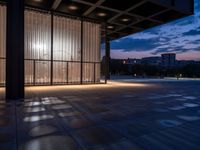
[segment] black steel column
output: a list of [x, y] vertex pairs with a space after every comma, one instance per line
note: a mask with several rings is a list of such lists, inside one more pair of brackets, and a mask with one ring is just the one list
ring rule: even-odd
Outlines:
[[51, 71], [50, 80], [50, 84], [53, 85], [53, 13], [51, 13]]
[[7, 0], [7, 25], [6, 54], [6, 99], [9, 100], [23, 99], [24, 97], [24, 0]]
[[110, 79], [110, 41], [107, 31], [107, 26], [105, 26], [105, 81], [107, 84], [107, 80]]
[[83, 84], [83, 18], [81, 18], [81, 64], [80, 77], [80, 84]]

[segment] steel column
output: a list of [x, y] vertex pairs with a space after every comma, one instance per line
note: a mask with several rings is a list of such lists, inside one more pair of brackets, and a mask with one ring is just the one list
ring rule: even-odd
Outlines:
[[6, 99], [9, 100], [19, 100], [24, 98], [24, 0], [8, 0], [7, 3], [7, 25], [6, 54]]

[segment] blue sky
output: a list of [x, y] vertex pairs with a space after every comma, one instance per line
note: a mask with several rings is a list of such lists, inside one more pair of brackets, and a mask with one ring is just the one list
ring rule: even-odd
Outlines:
[[167, 24], [150, 29], [143, 32], [131, 35], [111, 42], [111, 58], [123, 58], [121, 59], [130, 58], [139, 58], [151, 56], [160, 56], [161, 53], [170, 52], [175, 52], [177, 55], [177, 59], [188, 60], [200, 60], [200, 0], [195, 0], [195, 12], [194, 16], [191, 16], [181, 19], [175, 21]]

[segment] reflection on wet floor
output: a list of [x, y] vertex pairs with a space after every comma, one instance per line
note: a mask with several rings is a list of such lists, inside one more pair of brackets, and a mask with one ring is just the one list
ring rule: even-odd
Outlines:
[[183, 98], [176, 98], [177, 101], [187, 101], [189, 99]]
[[170, 107], [167, 109], [174, 110], [181, 110], [187, 108], [184, 106], [172, 106], [174, 107]]
[[196, 97], [192, 96], [184, 96], [183, 98], [191, 100], [198, 99]]
[[29, 135], [33, 137], [45, 135], [53, 133], [57, 131], [57, 128], [53, 127], [54, 126], [44, 125], [40, 125], [38, 126], [37, 126], [31, 129], [29, 133]]
[[71, 105], [63, 104], [61, 105], [54, 105], [53, 104], [52, 109], [56, 110], [63, 109], [73, 108], [72, 107]]
[[77, 111], [73, 111], [71, 112], [61, 112], [58, 114], [60, 117], [64, 117], [77, 116], [81, 115], [81, 113]]
[[182, 124], [182, 123], [176, 120], [159, 120], [159, 122], [162, 126], [167, 127], [172, 127], [177, 126]]
[[198, 107], [200, 105], [193, 103], [184, 103], [183, 106], [188, 107]]
[[45, 108], [41, 107], [28, 107], [23, 110], [28, 113], [34, 112], [38, 112], [45, 111]]
[[46, 98], [42, 98], [42, 102], [44, 105], [57, 104], [61, 104], [65, 103], [65, 101], [61, 100], [56, 97], [44, 97]]
[[88, 119], [80, 118], [71, 118], [73, 119], [69, 119], [64, 121], [67, 126], [71, 128], [76, 129], [80, 128], [87, 127], [91, 126], [95, 124], [95, 122]]
[[195, 121], [200, 120], [200, 116], [186, 116], [179, 115], [176, 117], [184, 120], [187, 121]]
[[24, 106], [38, 106], [42, 104], [41, 102], [33, 101], [31, 102], [26, 102]]
[[24, 122], [34, 122], [44, 120], [55, 118], [51, 115], [35, 115], [33, 116], [25, 117], [24, 120]]
[[[7, 104], [0, 102], [0, 150], [51, 150], [113, 150], [127, 150], [164, 149], [200, 149], [199, 138], [200, 140], [200, 95], [198, 95], [198, 87], [191, 89], [187, 87], [188, 83], [178, 87], [174, 84], [171, 88], [167, 82], [166, 85], [159, 85], [157, 90], [149, 88], [133, 90], [135, 88], [127, 87], [104, 90], [91, 89], [88, 91], [79, 91], [73, 90], [67, 93], [65, 91], [61, 94], [57, 94], [57, 97], [51, 93], [50, 95], [44, 93], [34, 98], [29, 98], [22, 102], [16, 104], [11, 102]], [[160, 86], [165, 87], [160, 89]]]
[[52, 135], [54, 136], [45, 136], [34, 139], [29, 141], [25, 144], [20, 146], [20, 149], [18, 150], [67, 150], [73, 150], [78, 149], [77, 145], [76, 144], [72, 138], [68, 136], [56, 135]]

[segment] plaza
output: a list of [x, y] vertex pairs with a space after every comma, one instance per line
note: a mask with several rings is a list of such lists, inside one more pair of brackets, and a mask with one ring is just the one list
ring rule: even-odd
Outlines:
[[55, 86], [38, 86], [26, 88], [27, 98], [22, 102], [11, 102], [7, 103], [0, 101], [0, 135], [1, 149], [6, 149], [41, 150], [46, 149], [50, 150], [57, 149], [88, 149], [125, 149], [129, 150], [136, 149], [199, 149], [200, 129], [199, 131], [200, 119], [200, 98], [199, 94], [200, 84], [199, 80], [154, 79], [152, 80], [125, 80], [121, 79], [111, 81], [107, 84], [87, 85]]

